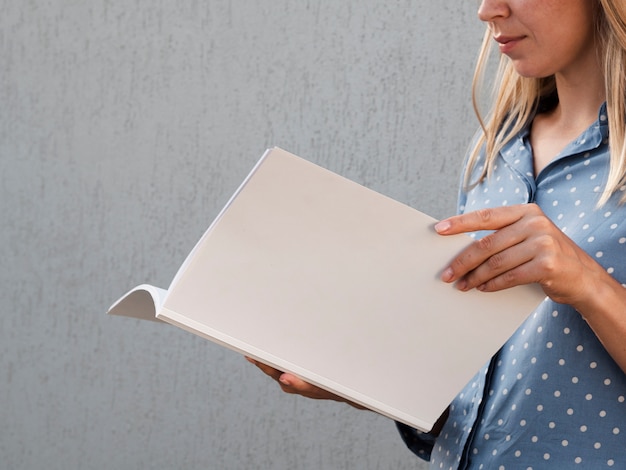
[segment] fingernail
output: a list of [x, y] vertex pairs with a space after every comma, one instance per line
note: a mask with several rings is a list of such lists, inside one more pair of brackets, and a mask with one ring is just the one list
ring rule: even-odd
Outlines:
[[456, 287], [459, 290], [463, 291], [467, 290], [467, 281], [466, 281], [463, 279], [462, 279], [457, 282]]
[[453, 278], [454, 273], [452, 269], [453, 268], [447, 267], [443, 272], [441, 276], [442, 281], [446, 282], [450, 282]]
[[283, 384], [283, 385], [290, 386], [291, 384], [289, 380], [285, 377], [285, 374], [281, 375], [278, 380], [280, 381], [279, 382]]
[[448, 221], [444, 220], [437, 223], [434, 227], [437, 232], [440, 233], [447, 231], [450, 227], [451, 225]]

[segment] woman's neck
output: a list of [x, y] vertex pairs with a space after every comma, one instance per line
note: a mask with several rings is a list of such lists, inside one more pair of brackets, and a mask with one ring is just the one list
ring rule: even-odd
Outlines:
[[565, 129], [580, 128], [584, 125], [583, 130], [597, 118], [600, 106], [606, 99], [604, 78], [600, 64], [593, 63], [581, 70], [574, 72], [557, 74], [555, 78], [558, 97], [558, 104], [555, 110], [555, 117], [560, 126]]
[[535, 176], [539, 174], [569, 143], [575, 139], [597, 119], [600, 106], [605, 101], [604, 80], [600, 73], [596, 73], [577, 74], [572, 81], [561, 75], [556, 77], [558, 104], [549, 111], [537, 115], [534, 119], [531, 127], [530, 140], [533, 152]]

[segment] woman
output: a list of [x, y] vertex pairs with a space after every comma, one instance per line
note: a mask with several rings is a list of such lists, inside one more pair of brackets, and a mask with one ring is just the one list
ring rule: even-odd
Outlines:
[[[488, 25], [475, 80], [475, 96], [490, 45], [496, 43], [502, 55], [493, 107], [466, 165], [458, 215], [442, 221], [435, 227], [442, 236], [471, 232], [478, 239], [443, 270], [442, 281], [452, 283], [460, 290], [496, 291], [524, 283], [540, 283], [548, 297], [476, 377], [460, 393], [441, 420], [442, 428], [428, 435], [398, 424], [402, 436], [412, 450], [430, 461], [433, 468], [626, 468], [626, 289], [626, 203], [626, 76], [626, 4], [621, 0], [483, 0], [477, 15]], [[285, 391], [315, 398], [341, 400], [288, 374], [258, 365], [277, 380]]]

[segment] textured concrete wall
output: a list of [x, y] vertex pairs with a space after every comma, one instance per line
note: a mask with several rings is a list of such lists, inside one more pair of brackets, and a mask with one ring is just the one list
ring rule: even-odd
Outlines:
[[[471, 72], [482, 29], [475, 17], [476, 2], [408, 0], [228, 0], [196, 1], [90, 0], [0, 1], [0, 205], [3, 221], [0, 231], [0, 426], [0, 467], [10, 469], [352, 469], [424, 468], [403, 446], [388, 419], [342, 406], [286, 396], [238, 355], [172, 327], [105, 316], [108, 305], [130, 287], [143, 281], [166, 287], [189, 250], [267, 146], [277, 145], [438, 217], [453, 213], [459, 164], [475, 125], [469, 102]], [[407, 371], [406, 380], [422, 380], [416, 371]]]

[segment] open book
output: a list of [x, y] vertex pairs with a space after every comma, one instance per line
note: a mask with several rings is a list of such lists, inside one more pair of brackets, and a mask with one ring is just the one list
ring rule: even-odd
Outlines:
[[167, 290], [145, 285], [133, 289], [113, 305], [108, 313], [168, 322], [303, 379], [389, 417], [422, 430], [429, 430], [451, 400], [545, 297], [538, 286], [523, 286], [496, 293], [460, 292], [439, 280], [440, 270], [473, 239], [465, 235], [444, 237], [435, 234], [433, 218], [276, 147], [266, 152], [188, 256]]

